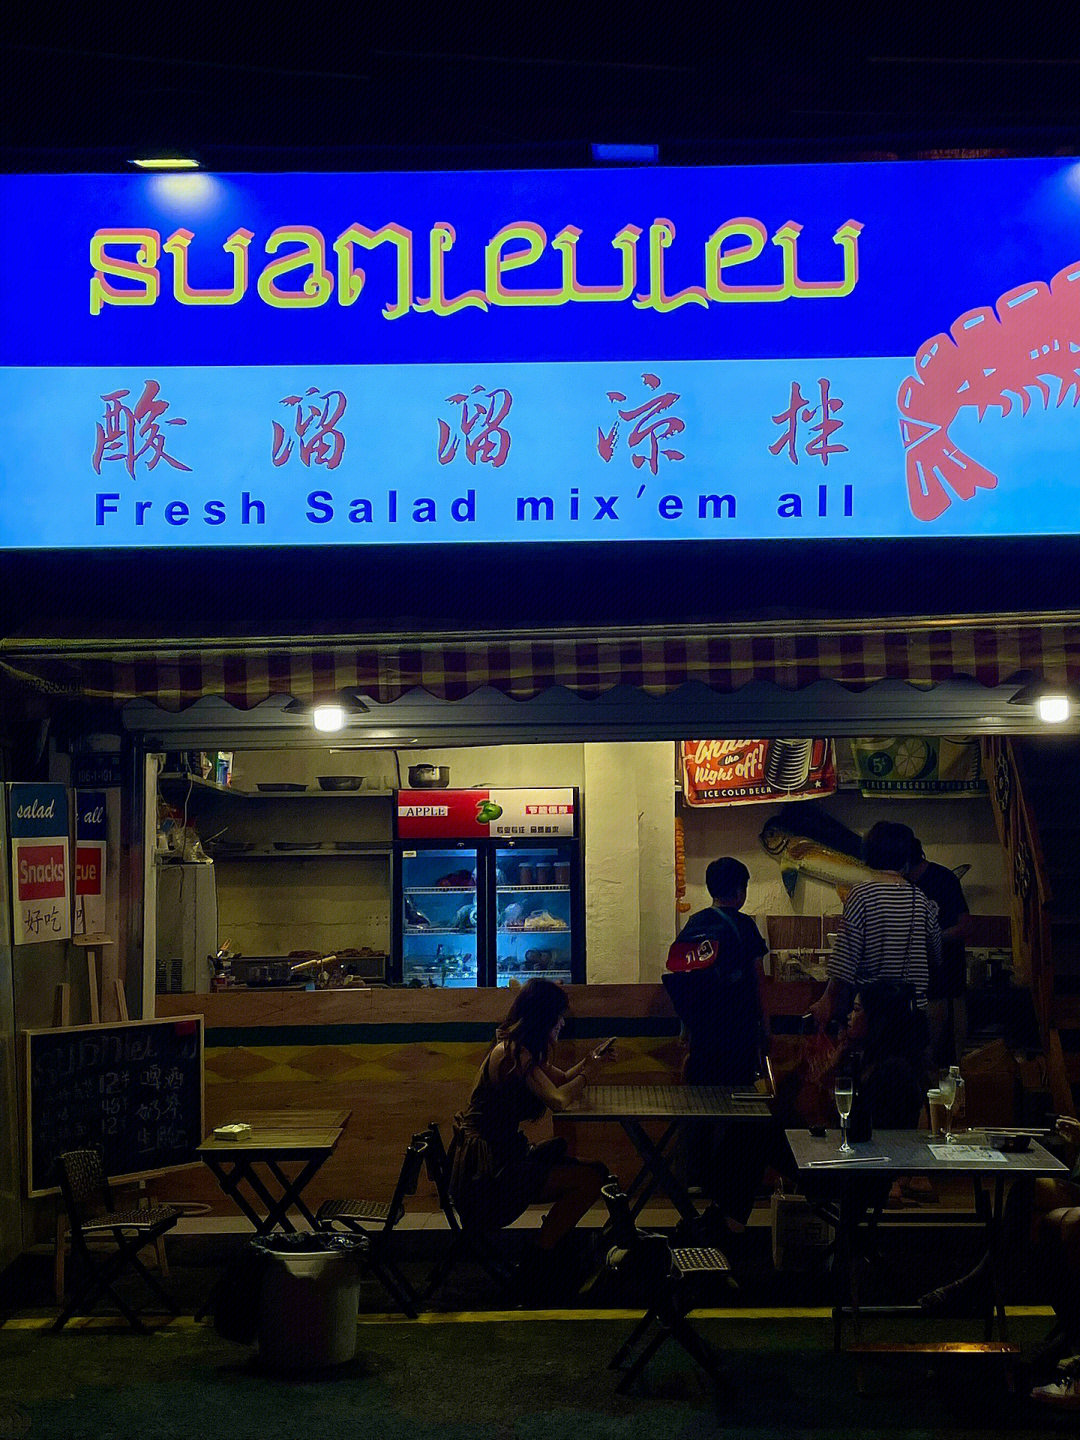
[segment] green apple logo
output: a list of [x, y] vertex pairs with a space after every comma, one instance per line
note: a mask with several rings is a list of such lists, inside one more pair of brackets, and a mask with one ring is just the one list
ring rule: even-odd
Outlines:
[[489, 824], [502, 816], [503, 810], [501, 806], [490, 800], [478, 801], [476, 819], [479, 824]]

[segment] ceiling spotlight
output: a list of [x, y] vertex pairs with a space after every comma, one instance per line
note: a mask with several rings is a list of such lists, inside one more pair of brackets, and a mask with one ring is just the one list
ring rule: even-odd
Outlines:
[[322, 733], [336, 733], [345, 728], [351, 718], [368, 713], [368, 706], [351, 691], [317, 697], [309, 702], [292, 699], [284, 708], [286, 714], [307, 716], [314, 729]]
[[343, 706], [336, 704], [320, 704], [313, 707], [311, 717], [314, 728], [321, 732], [332, 733], [344, 729], [346, 722], [346, 712]]
[[1068, 720], [1078, 699], [1077, 691], [1074, 686], [1046, 681], [1035, 681], [1024, 686], [1011, 697], [1010, 703], [1035, 706], [1038, 717], [1044, 724], [1061, 724]]

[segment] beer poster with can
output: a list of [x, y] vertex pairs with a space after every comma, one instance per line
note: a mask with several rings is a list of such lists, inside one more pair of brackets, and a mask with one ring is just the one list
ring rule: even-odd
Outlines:
[[856, 737], [851, 740], [851, 751], [861, 793], [867, 797], [925, 798], [944, 797], [953, 798], [986, 794], [986, 783], [982, 773], [979, 737], [888, 736], [884, 737]]
[[680, 743], [683, 799], [688, 806], [703, 807], [814, 798], [835, 792], [837, 783], [834, 741], [826, 739], [772, 738], [768, 739], [695, 740]]
[[10, 828], [12, 851], [12, 904], [14, 944], [21, 945], [71, 938], [71, 901], [68, 792], [62, 784], [11, 783], [8, 787]]
[[98, 790], [76, 790], [76, 834], [74, 935], [79, 936], [101, 936], [106, 930], [105, 890], [107, 857], [107, 825], [106, 792]]

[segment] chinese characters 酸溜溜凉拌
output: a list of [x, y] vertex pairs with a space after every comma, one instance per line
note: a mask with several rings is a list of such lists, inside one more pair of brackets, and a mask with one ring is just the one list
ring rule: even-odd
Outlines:
[[830, 396], [830, 380], [819, 379], [820, 401], [819, 406], [811, 406], [802, 393], [798, 381], [792, 381], [788, 409], [771, 417], [775, 424], [784, 427], [783, 434], [767, 448], [774, 456], [786, 451], [790, 462], [797, 465], [799, 461], [797, 452], [800, 422], [806, 426], [820, 413], [821, 419], [809, 428], [812, 437], [803, 446], [804, 453], [820, 460], [825, 467], [831, 455], [847, 452], [848, 447], [830, 439], [845, 423], [835, 416], [843, 407], [844, 401]]
[[[597, 438], [597, 451], [607, 464], [611, 461], [618, 443], [620, 420], [634, 425], [626, 440], [632, 465], [638, 469], [646, 464], [653, 475], [657, 474], [660, 457], [675, 462], [685, 459], [683, 451], [671, 448], [661, 448], [660, 442], [668, 440], [685, 430], [685, 422], [676, 415], [664, 414], [682, 397], [674, 391], [656, 395], [639, 406], [616, 410], [618, 418], [607, 432], [598, 427]], [[656, 374], [646, 373], [642, 375], [642, 383], [650, 390], [659, 391], [662, 382]], [[608, 400], [617, 407], [627, 401], [626, 395], [618, 391], [608, 391]], [[649, 448], [643, 453], [636, 448], [644, 444]]]
[[165, 452], [165, 438], [159, 422], [176, 426], [186, 426], [186, 420], [178, 417], [164, 418], [170, 404], [160, 398], [160, 387], [157, 381], [147, 380], [138, 401], [132, 406], [125, 403], [130, 394], [128, 389], [116, 390], [101, 396], [106, 406], [103, 420], [96, 425], [96, 440], [92, 460], [94, 470], [100, 475], [102, 461], [121, 461], [134, 480], [136, 462], [145, 456], [147, 470], [153, 470], [161, 459], [177, 470], [188, 472], [191, 468]]
[[298, 458], [307, 468], [316, 463], [332, 470], [339, 465], [345, 451], [345, 437], [337, 427], [345, 414], [347, 399], [341, 391], [329, 390], [322, 394], [315, 386], [307, 388], [303, 396], [286, 396], [279, 403], [295, 408], [292, 435], [277, 421], [272, 422], [272, 462], [277, 468], [287, 463], [293, 452], [294, 442], [298, 442]]
[[449, 464], [457, 454], [460, 446], [464, 441], [464, 455], [469, 464], [489, 464], [494, 468], [500, 468], [508, 458], [512, 437], [503, 423], [508, 419], [514, 398], [507, 389], [501, 387], [490, 390], [476, 384], [468, 394], [457, 394], [447, 397], [446, 403], [460, 406], [461, 412], [456, 431], [443, 419], [438, 419], [438, 462], [443, 465]]

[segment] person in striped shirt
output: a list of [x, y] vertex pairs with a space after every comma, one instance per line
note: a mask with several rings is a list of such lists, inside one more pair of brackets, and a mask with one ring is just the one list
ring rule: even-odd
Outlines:
[[925, 1016], [930, 969], [940, 966], [941, 938], [936, 905], [906, 877], [914, 851], [914, 836], [908, 826], [880, 821], [869, 830], [864, 843], [864, 860], [878, 874], [874, 880], [853, 885], [844, 902], [843, 923], [829, 960], [827, 989], [810, 1010], [820, 1028], [848, 1014], [855, 989], [866, 982], [887, 981], [912, 985], [917, 1007]]

